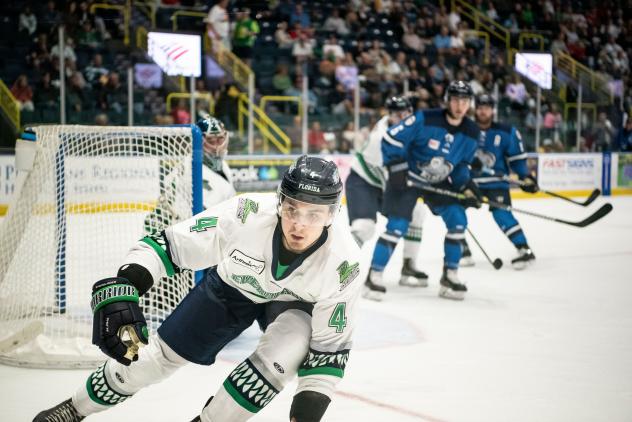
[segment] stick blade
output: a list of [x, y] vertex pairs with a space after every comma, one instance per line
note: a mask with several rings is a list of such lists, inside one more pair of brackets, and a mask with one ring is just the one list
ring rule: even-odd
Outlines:
[[584, 202], [582, 205], [584, 206], [588, 206], [589, 205], [601, 195], [601, 193], [600, 189], [594, 189], [589, 196]]
[[572, 224], [578, 227], [585, 227], [597, 221], [602, 218], [608, 214], [613, 210], [613, 206], [609, 203], [607, 203], [602, 206], [595, 212], [582, 221]]

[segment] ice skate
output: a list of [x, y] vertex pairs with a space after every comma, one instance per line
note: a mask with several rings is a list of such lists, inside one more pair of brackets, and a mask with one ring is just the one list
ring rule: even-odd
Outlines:
[[463, 300], [467, 291], [467, 287], [460, 281], [457, 275], [457, 269], [452, 269], [444, 268], [443, 274], [440, 280], [440, 285], [439, 296], [444, 298], [456, 300]]
[[410, 258], [406, 258], [405, 257], [400, 279], [399, 284], [403, 286], [414, 287], [428, 287], [428, 275], [422, 271], [415, 269]]
[[42, 411], [34, 418], [33, 422], [77, 422], [82, 421], [85, 417], [80, 416], [72, 403], [71, 399], [67, 399], [67, 400], [50, 409]]
[[377, 301], [381, 301], [386, 292], [386, 288], [383, 284], [382, 277], [383, 273], [378, 271], [370, 270], [369, 274], [366, 279], [364, 288], [363, 297], [372, 300]]
[[528, 246], [523, 246], [518, 249], [518, 256], [511, 261], [512, 266], [516, 270], [522, 270], [535, 261], [535, 256], [532, 251]]

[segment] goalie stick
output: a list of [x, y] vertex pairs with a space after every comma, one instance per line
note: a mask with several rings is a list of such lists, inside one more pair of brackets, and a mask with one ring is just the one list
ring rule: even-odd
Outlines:
[[[486, 197], [483, 202], [491, 206], [502, 209], [507, 211], [511, 211], [555, 222], [582, 228], [587, 226], [599, 220], [612, 211], [613, 207], [609, 202], [603, 205], [592, 214], [580, 221], [571, 221], [549, 216], [526, 210], [515, 208], [512, 206], [489, 200]], [[437, 188], [433, 186], [423, 184], [410, 180], [407, 181], [408, 186], [417, 188], [424, 191], [446, 196], [461, 200], [465, 199], [465, 194], [455, 192], [445, 189]]]

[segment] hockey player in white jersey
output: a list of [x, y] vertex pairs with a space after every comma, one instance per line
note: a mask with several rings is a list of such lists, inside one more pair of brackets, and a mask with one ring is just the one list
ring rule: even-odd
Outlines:
[[[345, 185], [349, 219], [352, 233], [360, 246], [371, 238], [375, 234], [376, 218], [382, 207], [383, 192], [385, 187], [385, 173], [381, 149], [382, 140], [388, 128], [397, 124], [405, 117], [414, 111], [408, 99], [400, 95], [388, 98], [385, 104], [388, 114], [382, 117], [372, 129], [367, 140], [360, 151], [356, 152], [351, 165], [351, 170]], [[420, 202], [414, 208], [412, 220], [407, 232], [404, 237], [404, 260], [401, 272], [400, 284], [413, 287], [427, 287], [428, 275], [416, 268], [416, 262], [420, 245], [425, 214], [425, 206]], [[387, 289], [382, 285], [373, 283], [368, 278], [365, 283], [365, 297], [375, 300], [381, 300]]]
[[[122, 402], [145, 386], [161, 381], [187, 362], [210, 365], [219, 351], [256, 320], [265, 330], [256, 351], [234, 370], [195, 420], [205, 422], [246, 421], [267, 405], [298, 372], [299, 382], [290, 411], [290, 420], [301, 422], [319, 421], [327, 408], [336, 383], [342, 378], [350, 351], [356, 304], [362, 287], [359, 264], [359, 250], [346, 225], [333, 223], [338, 212], [342, 186], [335, 164], [319, 158], [302, 156], [285, 173], [277, 194], [254, 194], [233, 198], [138, 242], [129, 252], [117, 275], [97, 282], [93, 289], [92, 305], [94, 312], [93, 340], [110, 359], [94, 372], [70, 399], [37, 415], [35, 422], [73, 422]], [[138, 297], [151, 288], [153, 281], [186, 269], [197, 270], [210, 267], [206, 278], [188, 294], [154, 334], [148, 336], [145, 320], [138, 306]], [[126, 341], [127, 334], [147, 345], [136, 354], [135, 341]]]
[[225, 159], [227, 153], [229, 141], [229, 134], [220, 120], [209, 116], [198, 121], [197, 125], [200, 129], [204, 137], [203, 149], [204, 149], [202, 174], [203, 184], [203, 204], [206, 209], [223, 201], [232, 197], [236, 194], [233, 184], [231, 170]]

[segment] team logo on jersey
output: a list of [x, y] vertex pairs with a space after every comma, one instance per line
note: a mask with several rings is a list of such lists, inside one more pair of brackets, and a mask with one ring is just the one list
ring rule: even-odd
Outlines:
[[448, 133], [445, 136], [445, 138], [446, 142], [451, 143], [454, 141], [454, 136], [452, 134]]
[[258, 213], [258, 203], [254, 201], [247, 198], [240, 198], [239, 201], [237, 211], [237, 218], [244, 224], [246, 220], [250, 213]]
[[320, 188], [316, 186], [299, 183], [299, 188], [305, 190], [315, 192], [320, 192]]
[[428, 142], [428, 146], [429, 148], [434, 150], [438, 150], [440, 146], [440, 141], [435, 139], [430, 139]]
[[415, 121], [416, 120], [415, 115], [411, 115], [411, 116], [407, 118], [404, 122], [404, 125], [407, 126], [411, 126]]
[[265, 261], [255, 259], [251, 257], [236, 249], [230, 254], [231, 261], [236, 264], [247, 268], [253, 271], [258, 274], [262, 274], [265, 267]]
[[218, 217], [201, 217], [203, 218], [196, 219], [196, 223], [192, 226], [190, 226], [190, 232], [200, 232], [205, 231], [209, 228], [217, 227]]
[[359, 264], [360, 263], [356, 263], [351, 265], [345, 260], [336, 269], [339, 275], [340, 279], [340, 292], [346, 287], [357, 277], [360, 271]]
[[501, 142], [501, 137], [498, 133], [494, 138], [494, 145], [495, 147], [499, 147]]

